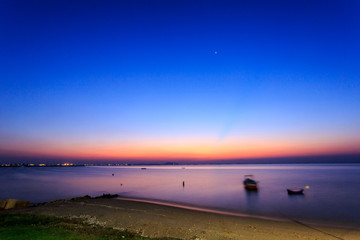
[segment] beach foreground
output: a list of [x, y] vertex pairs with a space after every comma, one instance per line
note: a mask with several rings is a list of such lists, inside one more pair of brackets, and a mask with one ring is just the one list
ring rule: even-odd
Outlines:
[[360, 239], [360, 230], [325, 227], [314, 226], [310, 226], [297, 222], [282, 222], [253, 218], [233, 216], [198, 211], [135, 201], [114, 199], [80, 199], [69, 201], [57, 201], [33, 207], [23, 209], [9, 210], [6, 212], [39, 214], [73, 218], [80, 218], [88, 223], [123, 230], [127, 230], [141, 234], [142, 236], [157, 237], [169, 237], [181, 239], [207, 239], [211, 240], [224, 239], [251, 239], [255, 240], [266, 239], [276, 239], [280, 240], [297, 239], [327, 240], [332, 239], [342, 239], [351, 240]]

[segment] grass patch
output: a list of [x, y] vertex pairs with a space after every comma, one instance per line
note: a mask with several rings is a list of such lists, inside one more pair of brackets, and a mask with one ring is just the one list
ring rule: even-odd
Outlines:
[[[68, 219], [50, 216], [29, 214], [0, 214], [0, 239], [3, 240], [26, 239], [37, 240], [61, 240], [65, 239], [74, 240], [104, 240], [121, 239], [142, 240], [155, 239], [153, 238], [146, 238], [127, 231], [121, 231], [103, 227], [86, 224], [80, 220], [74, 219]], [[171, 238], [162, 238], [162, 240], [169, 239]]]

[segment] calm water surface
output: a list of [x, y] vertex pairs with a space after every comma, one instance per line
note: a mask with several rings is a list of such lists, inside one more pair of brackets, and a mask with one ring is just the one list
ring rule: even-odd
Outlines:
[[[85, 195], [97, 196], [106, 193], [118, 194], [124, 197], [152, 199], [179, 203], [185, 205], [193, 205], [211, 209], [215, 209], [258, 216], [265, 216], [342, 225], [360, 228], [360, 164], [290, 164], [276, 164], [271, 165], [249, 165], [173, 166], [145, 166], [147, 170], [141, 170], [141, 167], [96, 167], [44, 168], [0, 168], [0, 199], [8, 198], [27, 199], [33, 203], [37, 203], [57, 199], [62, 199]], [[242, 183], [245, 174], [253, 174], [259, 182], [259, 192], [249, 192], [244, 189]], [[303, 195], [289, 196], [285, 189], [303, 187], [307, 185], [311, 186]], [[185, 180], [185, 187], [181, 184]]]

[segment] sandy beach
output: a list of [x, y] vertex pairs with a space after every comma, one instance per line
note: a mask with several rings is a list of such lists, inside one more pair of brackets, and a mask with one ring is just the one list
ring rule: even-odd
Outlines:
[[284, 240], [295, 239], [323, 240], [336, 239], [340, 239], [353, 240], [360, 239], [360, 230], [313, 226], [306, 225], [299, 222], [283, 222], [268, 220], [246, 217], [233, 216], [192, 210], [149, 203], [115, 199], [80, 199], [70, 201], [58, 201], [23, 209], [11, 210], [5, 212], [12, 212], [31, 213], [73, 218], [82, 218], [85, 222], [122, 230], [127, 230], [141, 234], [142, 236], [157, 237], [170, 237], [180, 239], [207, 239], [211, 240], [226, 239], [247, 239], [251, 240], [270, 239]]

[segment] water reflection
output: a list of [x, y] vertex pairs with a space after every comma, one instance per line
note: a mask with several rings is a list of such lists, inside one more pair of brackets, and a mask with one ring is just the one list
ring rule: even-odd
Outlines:
[[[315, 218], [328, 220], [351, 221], [355, 224], [360, 225], [360, 209], [358, 205], [360, 197], [360, 192], [352, 189], [360, 189], [360, 164], [326, 165], [274, 165], [220, 166], [195, 166], [184, 169], [179, 166], [175, 167], [146, 167], [146, 171], [138, 167], [93, 167], [59, 168], [0, 168], [0, 199], [13, 198], [29, 200], [33, 203], [69, 198], [86, 195], [97, 196], [105, 193], [118, 194], [125, 197], [155, 199], [163, 201], [175, 202], [212, 208], [223, 209], [240, 213], [271, 216], [280, 214], [289, 217]], [[253, 173], [261, 183], [260, 189], [256, 191], [246, 191], [243, 186], [243, 176], [249, 173]], [[311, 188], [306, 190], [304, 195], [287, 195], [286, 188], [308, 185], [312, 183]], [[331, 211], [327, 209], [336, 209]]]
[[248, 212], [252, 214], [255, 213], [256, 213], [256, 209], [258, 208], [258, 197], [259, 199], [258, 193], [259, 195], [258, 190], [246, 189], [244, 189], [246, 197], [246, 201], [247, 207]]
[[288, 195], [288, 199], [292, 200], [290, 201], [295, 201], [300, 200], [305, 198], [307, 196], [304, 194], [286, 194]]

